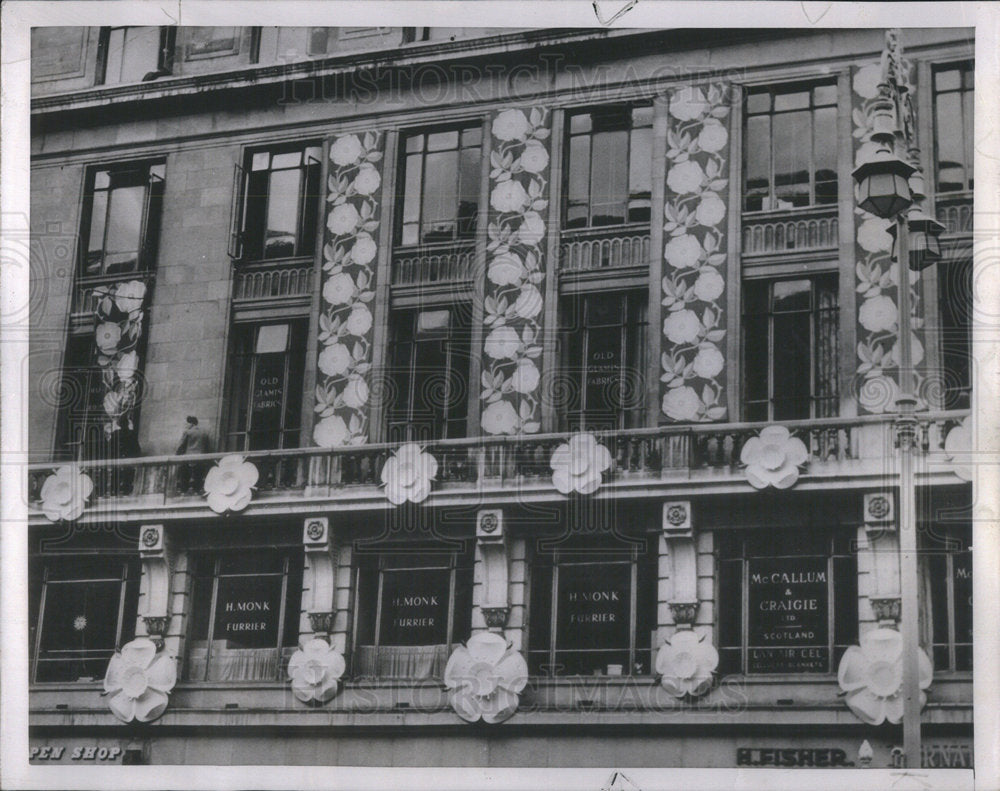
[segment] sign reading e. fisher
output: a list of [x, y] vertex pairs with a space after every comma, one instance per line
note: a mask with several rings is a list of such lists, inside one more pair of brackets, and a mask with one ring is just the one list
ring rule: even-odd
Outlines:
[[214, 632], [217, 638], [236, 644], [229, 646], [250, 648], [273, 647], [278, 644], [278, 626], [281, 595], [281, 578], [274, 576], [258, 577], [239, 577], [221, 578], [218, 587]]
[[829, 593], [827, 561], [821, 557], [751, 559], [748, 564], [748, 671], [755, 673], [824, 672], [829, 671], [828, 625], [828, 599]]

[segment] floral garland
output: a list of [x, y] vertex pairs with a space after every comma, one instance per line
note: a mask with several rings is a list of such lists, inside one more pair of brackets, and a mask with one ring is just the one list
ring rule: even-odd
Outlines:
[[728, 119], [730, 114], [729, 86], [711, 84], [705, 88], [685, 86], [670, 93], [667, 138], [668, 169], [666, 174], [664, 272], [662, 280], [662, 304], [666, 310], [663, 326], [664, 341], [661, 355], [662, 413], [671, 421], [712, 421], [725, 419], [725, 358], [722, 344], [726, 335], [725, 305], [726, 219], [729, 182], [727, 176]]
[[350, 134], [336, 138], [329, 150], [328, 205], [326, 241], [323, 250], [323, 284], [318, 337], [320, 345], [318, 361], [320, 380], [317, 384], [315, 410], [319, 418], [314, 428], [313, 439], [318, 446], [328, 447], [365, 444], [367, 438], [369, 383], [373, 318], [369, 305], [373, 301], [380, 206], [378, 192], [381, 182], [380, 170], [382, 135], [377, 132], [366, 132], [361, 136]]
[[109, 436], [124, 427], [129, 427], [138, 399], [140, 363], [138, 349], [143, 327], [146, 286], [141, 280], [131, 280], [98, 287], [94, 289], [96, 326], [94, 337], [97, 350], [97, 364], [101, 371], [104, 390], [103, 407], [107, 420], [104, 426], [105, 434]]
[[[855, 206], [857, 220], [856, 235], [856, 290], [859, 296], [857, 338], [857, 386], [859, 405], [864, 412], [875, 413], [893, 411], [900, 392], [898, 377], [899, 354], [898, 335], [898, 267], [891, 261], [893, 241], [889, 231], [893, 221], [877, 217]], [[873, 124], [865, 108], [866, 103], [877, 96], [881, 73], [880, 65], [870, 64], [855, 70], [852, 76], [853, 116], [856, 166], [865, 160], [874, 150], [874, 143], [867, 140]], [[925, 379], [917, 368], [923, 360], [921, 301], [919, 272], [910, 271], [907, 265], [911, 295], [911, 346], [917, 394], [922, 388]], [[918, 397], [918, 409], [926, 407], [926, 403]], [[904, 73], [910, 73], [910, 64], [904, 63]]]
[[527, 114], [519, 108], [500, 111], [492, 122], [491, 184], [484, 308], [485, 336], [483, 354], [481, 427], [488, 434], [537, 433], [540, 429], [541, 336], [545, 271], [543, 246], [546, 234], [544, 214], [548, 206], [546, 176], [549, 168], [547, 109], [533, 107]]

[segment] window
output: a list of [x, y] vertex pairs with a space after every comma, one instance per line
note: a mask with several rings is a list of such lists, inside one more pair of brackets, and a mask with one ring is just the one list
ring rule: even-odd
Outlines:
[[935, 141], [936, 181], [937, 192], [971, 191], [974, 187], [973, 171], [974, 63], [968, 62], [939, 68], [934, 71]]
[[[308, 39], [307, 54], [311, 56], [335, 54], [340, 49], [338, 42], [350, 42], [356, 40], [374, 39], [368, 42], [366, 46], [376, 46], [391, 33], [392, 27], [309, 27], [308, 32]], [[397, 36], [392, 43], [398, 43], [399, 39]], [[351, 49], [357, 48], [356, 44]]]
[[655, 625], [656, 555], [654, 538], [642, 536], [628, 540], [560, 541], [556, 547], [546, 550], [544, 541], [531, 566], [527, 659], [530, 674], [547, 676], [592, 675], [623, 676], [652, 673], [651, 643]]
[[33, 607], [37, 606], [34, 649], [34, 681], [39, 682], [93, 681], [102, 679], [112, 653], [133, 638], [137, 612], [139, 570], [137, 561], [105, 555], [81, 556], [38, 560], [40, 567], [32, 576], [41, 583], [33, 592]]
[[312, 255], [315, 249], [320, 198], [321, 148], [316, 144], [253, 152], [248, 158], [247, 169], [243, 174], [243, 194], [241, 210], [237, 219], [234, 245], [230, 253], [232, 257], [250, 261]]
[[96, 362], [97, 350], [92, 333], [69, 336], [62, 374], [59, 408], [58, 448], [70, 459], [84, 458], [89, 459], [102, 458], [100, 450], [103, 446], [103, 422], [104, 418], [103, 403], [105, 392], [102, 373]]
[[234, 344], [230, 367], [230, 420], [227, 445], [230, 450], [260, 450], [298, 447], [299, 440], [307, 324], [301, 320], [266, 324], [236, 325], [234, 329]]
[[398, 311], [393, 314], [390, 374], [394, 385], [387, 400], [389, 441], [417, 440], [422, 441], [466, 436], [469, 390], [470, 344], [469, 307], [458, 306], [450, 308]]
[[242, 28], [236, 27], [221, 27], [199, 26], [186, 29], [188, 38], [185, 50], [185, 60], [192, 60], [238, 54], [240, 43], [240, 35]]
[[109, 27], [102, 29], [98, 53], [100, 82], [106, 85], [139, 82], [170, 74], [172, 70], [176, 27]]
[[744, 211], [752, 211], [790, 209], [796, 207], [837, 203], [837, 89], [835, 84], [813, 86], [752, 89], [746, 96], [745, 173]]
[[563, 227], [568, 229], [639, 223], [648, 223], [650, 219], [652, 162], [651, 146], [653, 107], [645, 104], [640, 106], [618, 105], [569, 115], [565, 182], [566, 198], [564, 209]]
[[973, 306], [972, 277], [972, 261], [969, 257], [956, 260], [944, 261], [937, 267], [941, 349], [944, 380], [942, 408], [949, 410], [969, 408], [971, 395], [971, 357], [972, 345], [971, 322]]
[[570, 430], [595, 430], [639, 427], [644, 424], [644, 406], [646, 359], [646, 294], [637, 292], [613, 292], [578, 296], [565, 299], [561, 313], [560, 337], [563, 370], [567, 378], [564, 401], [558, 411], [564, 415]]
[[459, 550], [443, 545], [415, 544], [375, 551], [354, 550], [358, 560], [353, 675], [363, 677], [424, 679], [441, 677], [453, 646], [468, 639], [471, 633], [473, 566], [471, 542], [467, 540], [465, 549]]
[[715, 533], [717, 553], [720, 673], [772, 674], [779, 673], [834, 673], [845, 648], [857, 641], [857, 562], [852, 547], [854, 529], [823, 531], [804, 527], [793, 529], [761, 529]]
[[401, 222], [398, 232], [398, 243], [404, 246], [470, 240], [475, 236], [479, 208], [481, 165], [481, 126], [477, 124], [456, 129], [411, 134], [405, 138], [403, 149], [403, 188]]
[[222, 555], [200, 555], [195, 558], [188, 655], [185, 677], [189, 680], [227, 681], [278, 680], [287, 678], [286, 665], [298, 642], [303, 560], [300, 550], [248, 549]]
[[837, 276], [831, 273], [806, 279], [784, 280], [749, 280], [744, 282], [743, 346], [745, 419], [753, 421], [788, 420], [836, 416], [838, 412], [838, 309]]
[[932, 638], [925, 641], [933, 646], [933, 664], [936, 671], [971, 671], [973, 647], [972, 620], [973, 615], [972, 536], [970, 527], [936, 527], [921, 534], [922, 597], [921, 613], [925, 621], [923, 628], [924, 635]]
[[82, 275], [89, 276], [123, 274], [152, 269], [155, 263], [164, 188], [164, 163], [159, 163], [132, 164], [92, 170], [88, 173], [85, 191], [82, 228]]

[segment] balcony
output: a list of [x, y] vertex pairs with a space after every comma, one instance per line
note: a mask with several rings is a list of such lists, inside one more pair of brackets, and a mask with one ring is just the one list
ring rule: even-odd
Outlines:
[[973, 229], [973, 194], [968, 192], [938, 194], [935, 199], [935, 209], [938, 221], [945, 225], [947, 235], [971, 234]]
[[650, 256], [650, 237], [647, 226], [626, 226], [620, 227], [566, 231], [562, 233], [560, 246], [559, 267], [561, 273], [605, 272], [632, 268], [640, 269], [648, 267]]
[[839, 225], [836, 205], [797, 209], [762, 213], [744, 214], [742, 225], [742, 254], [744, 258], [749, 258], [808, 252], [836, 251], [838, 244]]
[[[741, 448], [766, 424], [738, 423], [667, 426], [594, 434], [610, 450], [613, 460], [598, 496], [612, 490], [616, 496], [640, 498], [676, 495], [678, 483], [687, 483], [695, 493], [742, 491], [747, 486], [739, 460]], [[386, 501], [379, 487], [381, 468], [398, 444], [373, 444], [368, 446], [261, 451], [243, 454], [261, 472], [251, 508], [266, 505], [315, 509], [334, 502], [356, 508], [384, 508]], [[470, 497], [480, 503], [485, 495], [495, 501], [562, 498], [552, 487], [550, 462], [553, 451], [569, 437], [565, 433], [515, 437], [487, 437], [436, 441], [424, 447], [437, 459], [439, 467], [430, 499], [445, 502]], [[884, 485], [895, 471], [892, 415], [785, 422], [784, 425], [810, 449], [810, 463], [797, 486], [840, 489], [849, 486]], [[189, 516], [191, 507], [205, 506], [202, 496], [179, 492], [178, 483], [187, 465], [210, 466], [226, 453], [193, 456], [154, 457], [79, 464], [96, 484], [90, 508], [104, 512], [104, 516], [177, 507]], [[944, 438], [969, 412], [920, 413], [918, 439], [925, 454], [918, 466], [918, 478], [957, 482], [943, 453]], [[42, 483], [58, 463], [31, 465], [28, 469], [28, 503], [37, 508]]]
[[121, 282], [136, 280], [142, 281], [148, 288], [154, 279], [153, 273], [146, 271], [136, 272], [131, 272], [85, 277], [77, 277], [75, 282], [71, 310], [71, 317], [74, 323], [90, 320], [96, 311], [97, 301], [95, 294], [96, 289], [109, 286]]
[[472, 284], [475, 255], [475, 245], [471, 241], [463, 241], [401, 249], [394, 252], [392, 261], [391, 284], [395, 287], [461, 284]]
[[238, 304], [249, 305], [275, 300], [283, 302], [290, 300], [309, 299], [313, 292], [313, 265], [311, 259], [242, 265], [237, 268], [234, 280], [233, 302]]

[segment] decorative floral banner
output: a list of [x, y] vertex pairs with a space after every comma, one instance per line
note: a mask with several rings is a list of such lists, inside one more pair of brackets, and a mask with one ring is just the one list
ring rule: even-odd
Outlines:
[[671, 422], [702, 422], [726, 419], [724, 342], [726, 334], [725, 269], [727, 257], [728, 145], [731, 102], [729, 84], [713, 84], [705, 86], [686, 86], [673, 90], [668, 97], [667, 164], [664, 215], [665, 246], [662, 284], [664, 315], [661, 357], [662, 413]]
[[133, 428], [133, 418], [138, 399], [140, 359], [138, 349], [143, 327], [146, 284], [139, 280], [132, 280], [95, 288], [96, 311], [95, 342], [97, 350], [97, 365], [101, 369], [104, 392], [103, 407], [107, 419], [103, 428], [107, 437], [124, 428]]
[[[858, 295], [856, 388], [861, 411], [871, 413], [893, 412], [899, 395], [898, 292], [898, 268], [892, 261], [893, 239], [889, 232], [892, 221], [876, 217], [856, 206], [856, 290]], [[874, 151], [875, 145], [866, 139], [872, 127], [864, 104], [878, 95], [881, 69], [877, 63], [852, 70], [852, 108], [855, 167]], [[928, 408], [920, 394], [928, 384], [919, 369], [923, 356], [920, 275], [906, 267], [911, 289], [911, 344], [918, 409]], [[909, 63], [904, 62], [904, 72], [909, 74], [912, 70]], [[910, 79], [911, 96], [914, 86]]]
[[380, 206], [378, 193], [381, 182], [382, 136], [380, 132], [367, 132], [362, 135], [348, 134], [334, 139], [329, 151], [328, 208], [325, 236], [319, 329], [318, 377], [315, 410], [318, 416], [313, 433], [314, 443], [324, 447], [365, 444], [368, 440], [368, 408], [373, 318], [370, 305], [374, 297]]
[[537, 433], [541, 428], [540, 401], [543, 302], [545, 271], [544, 246], [546, 235], [545, 215], [548, 208], [549, 134], [546, 108], [516, 109], [503, 110], [493, 118], [487, 256], [484, 302], [484, 335], [480, 425], [487, 434]]

